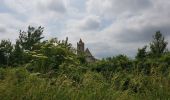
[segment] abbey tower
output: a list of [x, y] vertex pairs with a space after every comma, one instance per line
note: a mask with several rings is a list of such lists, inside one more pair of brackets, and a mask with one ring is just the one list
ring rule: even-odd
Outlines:
[[85, 46], [83, 41], [82, 40], [81, 38], [80, 40], [77, 44], [77, 55], [85, 54], [85, 57], [87, 58], [85, 58], [87, 62], [95, 62], [96, 60], [93, 56], [88, 48], [85, 50]]
[[80, 38], [80, 40], [77, 44], [77, 54], [79, 55], [84, 52], [84, 43]]

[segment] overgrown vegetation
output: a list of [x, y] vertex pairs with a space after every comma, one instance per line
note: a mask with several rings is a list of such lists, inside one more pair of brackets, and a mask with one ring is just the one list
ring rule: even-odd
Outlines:
[[76, 51], [68, 41], [68, 37], [66, 40], [59, 40], [55, 38], [48, 40], [43, 40], [43, 28], [41, 27], [36, 28], [32, 27], [28, 27], [28, 32], [20, 31], [20, 35], [15, 44], [12, 44], [10, 40], [2, 40], [0, 43], [0, 96], [1, 100], [57, 100], [55, 99], [64, 100], [112, 100], [116, 99], [121, 100], [141, 100], [139, 99], [148, 100], [166, 100], [170, 99], [170, 57], [170, 53], [167, 48], [167, 44], [168, 44], [165, 40], [163, 35], [159, 31], [154, 34], [152, 42], [150, 44], [139, 49], [134, 59], [129, 58], [125, 55], [119, 55], [99, 60], [94, 63], [87, 63], [83, 55], [81, 56], [76, 55]]

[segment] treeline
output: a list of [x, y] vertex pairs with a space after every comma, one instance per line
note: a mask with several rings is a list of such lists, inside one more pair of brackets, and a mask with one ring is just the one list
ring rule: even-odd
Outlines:
[[157, 74], [166, 74], [168, 70], [170, 63], [170, 52], [169, 52], [167, 47], [168, 43], [164, 38], [164, 37], [159, 30], [153, 35], [153, 39], [152, 42], [142, 48], [139, 48], [137, 53], [135, 59], [131, 59], [129, 58], [125, 55], [121, 55], [121, 54], [117, 56], [111, 57], [106, 58], [101, 61], [98, 62], [94, 64], [91, 64], [95, 67], [92, 69], [94, 69], [100, 72], [105, 71], [103, 72], [107, 71], [107, 73], [110, 72], [116, 72], [124, 70], [124, 71], [133, 72], [135, 71], [141, 73], [149, 75], [155, 72], [152, 72], [156, 70], [160, 72]]
[[113, 57], [104, 58], [93, 63], [87, 63], [85, 59], [85, 55], [76, 55], [76, 49], [72, 47], [71, 43], [68, 42], [68, 37], [64, 40], [58, 40], [57, 38], [53, 38], [49, 40], [44, 40], [43, 33], [44, 28], [42, 27], [35, 28], [29, 26], [27, 31], [20, 31], [19, 37], [13, 45], [10, 40], [2, 40], [0, 43], [0, 98], [8, 100], [20, 99], [33, 100], [42, 99], [46, 100], [57, 99], [88, 100], [90, 99], [94, 100], [95, 99], [99, 100], [108, 99], [144, 99], [148, 100], [163, 99], [170, 99], [170, 93], [167, 91], [170, 91], [170, 53], [167, 48], [168, 42], [164, 38], [160, 31], [156, 32], [153, 36], [152, 42], [142, 48], [139, 48], [135, 58], [133, 59], [121, 54]]

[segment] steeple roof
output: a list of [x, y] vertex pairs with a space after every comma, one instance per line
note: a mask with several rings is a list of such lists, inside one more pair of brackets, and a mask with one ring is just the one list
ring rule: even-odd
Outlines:
[[80, 37], [80, 42], [82, 42], [82, 39]]
[[85, 50], [86, 55], [88, 56], [92, 56], [92, 55], [88, 48]]
[[80, 37], [79, 43], [84, 43]]

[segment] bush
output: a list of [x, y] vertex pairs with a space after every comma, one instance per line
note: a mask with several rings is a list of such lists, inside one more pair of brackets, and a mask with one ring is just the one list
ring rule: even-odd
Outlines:
[[1, 68], [0, 69], [0, 80], [4, 80], [6, 75], [6, 73], [5, 69]]
[[24, 82], [22, 81], [26, 80], [26, 78], [27, 78], [29, 74], [25, 68], [19, 68], [17, 69], [16, 69], [15, 73], [16, 77], [18, 80], [18, 82]]

